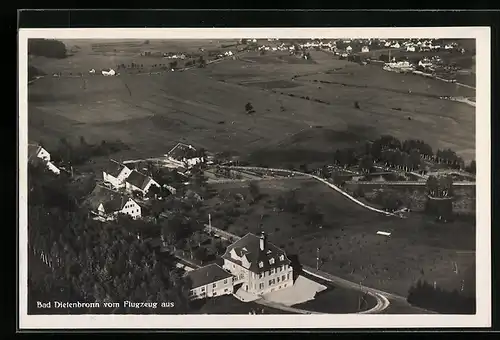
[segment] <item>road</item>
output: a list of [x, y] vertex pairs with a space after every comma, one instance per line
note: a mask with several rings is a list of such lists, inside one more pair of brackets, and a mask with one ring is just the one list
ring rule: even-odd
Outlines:
[[315, 175], [300, 172], [286, 169], [267, 168], [259, 167], [254, 167], [232, 166], [219, 166], [222, 168], [229, 168], [238, 170], [238, 169], [259, 171], [276, 172], [288, 173], [294, 175], [303, 176], [311, 178], [321, 182], [326, 185], [338, 192], [350, 200], [359, 205], [369, 210], [386, 215], [387, 216], [392, 216], [396, 217], [403, 218], [402, 216], [395, 214], [379, 209], [370, 206], [358, 200], [341, 189], [328, 181]]

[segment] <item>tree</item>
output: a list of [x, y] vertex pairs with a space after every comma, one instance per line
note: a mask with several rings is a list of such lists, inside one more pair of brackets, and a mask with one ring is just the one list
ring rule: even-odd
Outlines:
[[259, 200], [261, 196], [260, 189], [260, 188], [257, 182], [255, 181], [253, 181], [249, 183], [249, 190], [250, 194], [252, 197], [252, 201], [255, 202]]
[[245, 104], [245, 110], [247, 114], [251, 114], [256, 112], [255, 111], [252, 104], [249, 102]]
[[466, 169], [466, 171], [467, 171], [473, 174], [476, 174], [476, 161], [474, 160], [472, 160], [469, 165]]
[[203, 56], [200, 56], [198, 60], [199, 67], [201, 68], [205, 68], [207, 64], [207, 63]]
[[323, 215], [319, 212], [315, 203], [311, 201], [306, 205], [305, 210], [304, 212], [309, 224], [314, 225], [318, 225], [322, 223], [323, 221]]
[[359, 167], [361, 171], [366, 172], [370, 172], [373, 166], [373, 159], [371, 155], [366, 155], [362, 157], [359, 163]]
[[433, 177], [432, 175], [428, 177], [426, 182], [426, 186], [429, 196], [434, 197], [438, 195], [439, 184], [438, 180], [434, 175]]
[[422, 164], [419, 151], [416, 149], [412, 149], [409, 154], [409, 159], [410, 167], [412, 170], [419, 169], [421, 162]]

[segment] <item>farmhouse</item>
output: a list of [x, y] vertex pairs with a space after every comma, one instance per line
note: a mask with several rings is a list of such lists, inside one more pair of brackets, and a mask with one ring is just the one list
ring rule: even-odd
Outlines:
[[112, 220], [119, 214], [125, 214], [130, 216], [135, 219], [141, 217], [141, 206], [131, 198], [122, 194], [99, 185], [96, 185], [93, 191], [86, 200], [86, 204], [90, 207], [93, 214], [95, 215], [96, 219]]
[[138, 191], [142, 193], [142, 194], [146, 194], [149, 190], [152, 185], [159, 187], [161, 186], [150, 177], [143, 174], [135, 170], [133, 170], [126, 179], [125, 186], [126, 189], [131, 192], [134, 191]]
[[123, 187], [125, 181], [132, 172], [132, 170], [126, 166], [114, 160], [110, 160], [107, 170], [103, 171], [103, 180], [105, 183], [109, 183], [112, 187], [117, 188]]
[[415, 46], [409, 45], [406, 47], [406, 51], [409, 52], [415, 52]]
[[346, 52], [350, 53], [351, 51], [352, 53], [352, 48], [353, 47], [349, 46], [346, 48]]
[[187, 272], [186, 275], [191, 281], [191, 288], [189, 292], [189, 296], [190, 300], [194, 300], [199, 299], [224, 295], [228, 295], [233, 293], [233, 282], [234, 278], [233, 275], [225, 270], [217, 264], [212, 264]]
[[264, 294], [293, 286], [293, 268], [290, 266], [291, 262], [287, 257], [284, 251], [273, 244], [268, 242], [266, 235], [263, 233], [259, 236], [249, 233], [228, 247], [225, 253], [222, 257], [224, 261], [223, 268], [235, 276], [234, 285], [242, 284], [243, 290], [258, 295]]
[[166, 155], [167, 159], [176, 166], [186, 168], [190, 168], [195, 165], [204, 162], [205, 160], [203, 156], [199, 154], [193, 146], [181, 143], [177, 143]]
[[392, 48], [400, 48], [400, 45], [397, 41], [395, 44], [391, 45]]
[[370, 51], [368, 46], [363, 46], [361, 50], [362, 53], [366, 53]]
[[50, 153], [41, 146], [35, 143], [28, 143], [28, 162], [34, 163], [39, 162], [44, 163], [48, 168], [50, 170], [54, 173], [60, 175], [60, 169], [55, 166], [51, 161]]
[[116, 72], [112, 69], [106, 69], [101, 71], [102, 75], [107, 76], [112, 76], [116, 75]]

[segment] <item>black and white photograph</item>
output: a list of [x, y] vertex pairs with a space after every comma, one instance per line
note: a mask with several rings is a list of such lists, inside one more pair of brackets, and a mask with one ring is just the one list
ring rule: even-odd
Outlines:
[[71, 29], [19, 30], [19, 304], [21, 328], [248, 328], [479, 327], [491, 324], [490, 221], [490, 40], [488, 28], [400, 28], [256, 29]]

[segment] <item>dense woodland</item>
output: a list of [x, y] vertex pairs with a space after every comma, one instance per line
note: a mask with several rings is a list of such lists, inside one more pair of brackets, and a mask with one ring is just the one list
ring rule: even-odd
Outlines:
[[[41, 296], [46, 300], [56, 297], [62, 301], [113, 302], [133, 301], [174, 302], [175, 308], [136, 310], [138, 309], [120, 309], [112, 312], [117, 313], [188, 313], [190, 310], [187, 298], [190, 283], [182, 276], [182, 272], [175, 268], [173, 259], [157, 254], [146, 240], [148, 236], [165, 233], [167, 242], [176, 243], [182, 238], [190, 236], [197, 226], [195, 213], [184, 213], [189, 209], [194, 210], [193, 204], [180, 204], [179, 210], [184, 209], [183, 214], [164, 220], [159, 226], [142, 221], [133, 221], [127, 217], [119, 218], [115, 223], [103, 223], [91, 219], [86, 211], [78, 208], [76, 202], [68, 204], [70, 179], [54, 175], [43, 168], [30, 165], [30, 196], [28, 209], [30, 262], [29, 269], [30, 304]], [[67, 309], [67, 313], [92, 313], [97, 311], [90, 310], [80, 311]]]
[[462, 294], [455, 290], [450, 292], [434, 286], [427, 282], [419, 280], [410, 290], [407, 299], [408, 302], [414, 305], [441, 313], [446, 314], [474, 314], [476, 310], [476, 300], [474, 296]]
[[28, 39], [28, 54], [30, 55], [61, 59], [67, 57], [67, 52], [66, 45], [62, 42], [57, 40], [47, 39]]

